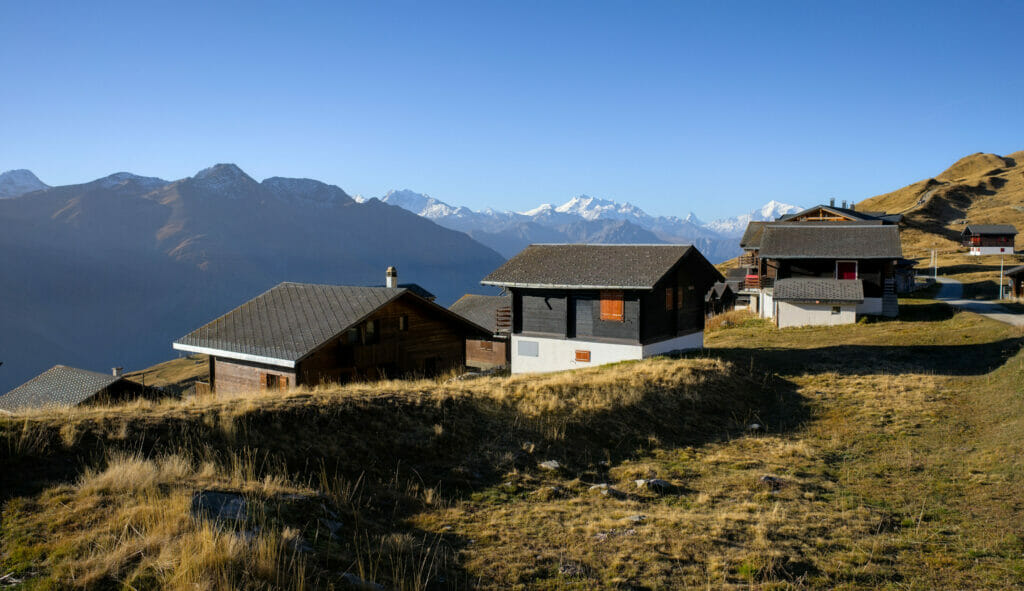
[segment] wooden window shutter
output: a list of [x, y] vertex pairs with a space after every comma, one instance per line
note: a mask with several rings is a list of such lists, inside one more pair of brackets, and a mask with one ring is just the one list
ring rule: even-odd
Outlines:
[[601, 294], [601, 304], [600, 319], [604, 321], [624, 322], [624, 297], [622, 291], [603, 291]]
[[676, 290], [676, 309], [682, 309], [683, 303], [683, 294], [684, 290], [680, 288]]
[[279, 381], [280, 389], [283, 391], [287, 390], [289, 386], [289, 378], [286, 376], [280, 376]]
[[575, 350], [575, 361], [580, 362], [591, 362], [591, 351], [587, 350]]
[[674, 289], [671, 287], [667, 287], [665, 294], [666, 295], [665, 302], [665, 308], [670, 311], [674, 308]]

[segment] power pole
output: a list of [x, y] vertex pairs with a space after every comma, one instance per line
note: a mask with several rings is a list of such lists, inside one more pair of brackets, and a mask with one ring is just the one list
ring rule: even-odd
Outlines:
[[1003, 298], [1004, 292], [1004, 278], [1003, 274], [1004, 266], [1004, 255], [1001, 254], [1000, 261], [1000, 268], [999, 291], [999, 298], [1000, 302]]

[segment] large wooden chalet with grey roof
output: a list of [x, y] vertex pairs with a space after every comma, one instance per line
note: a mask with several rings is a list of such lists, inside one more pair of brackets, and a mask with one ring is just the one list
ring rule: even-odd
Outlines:
[[284, 390], [293, 387], [411, 375], [431, 375], [464, 365], [466, 338], [490, 337], [491, 332], [436, 304], [419, 289], [397, 286], [397, 275], [391, 268], [384, 287], [337, 286], [294, 283], [282, 283], [174, 342], [173, 348], [183, 352], [208, 354], [210, 361], [210, 388], [218, 394], [262, 390]]
[[671, 352], [703, 347], [705, 294], [722, 276], [695, 247], [683, 245], [583, 245], [554, 244], [529, 246], [483, 280], [481, 284], [502, 287], [510, 293], [512, 306], [511, 369], [513, 373], [556, 371], [638, 359]]
[[902, 256], [898, 223], [902, 217], [881, 212], [861, 212], [844, 203], [842, 207], [820, 205], [772, 222], [751, 222], [740, 242], [745, 254], [739, 260], [746, 273], [740, 293], [749, 301], [750, 309], [765, 318], [772, 318], [780, 327], [816, 324], [828, 325], [852, 322], [860, 315], [898, 316], [897, 274], [909, 268]]

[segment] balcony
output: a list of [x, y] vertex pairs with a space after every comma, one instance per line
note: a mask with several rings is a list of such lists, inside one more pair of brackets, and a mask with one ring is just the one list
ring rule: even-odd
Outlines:
[[745, 267], [754, 267], [758, 266], [758, 261], [756, 256], [753, 252], [745, 253], [739, 257], [739, 262], [740, 266]]
[[774, 278], [766, 277], [755, 275], [746, 275], [743, 286], [744, 289], [754, 289], [771, 288], [774, 284]]

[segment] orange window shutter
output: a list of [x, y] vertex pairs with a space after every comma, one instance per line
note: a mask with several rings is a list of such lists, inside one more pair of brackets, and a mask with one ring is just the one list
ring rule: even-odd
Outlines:
[[588, 350], [575, 350], [575, 360], [578, 362], [591, 362], [591, 352]]
[[289, 378], [285, 376], [281, 376], [280, 381], [280, 388], [283, 392], [283, 390], [287, 390], [289, 386]]
[[601, 293], [601, 320], [621, 322], [624, 321], [624, 308], [623, 293], [620, 291], [606, 291]]
[[667, 287], [666, 292], [665, 304], [666, 310], [672, 310], [674, 303], [674, 291], [672, 287]]

